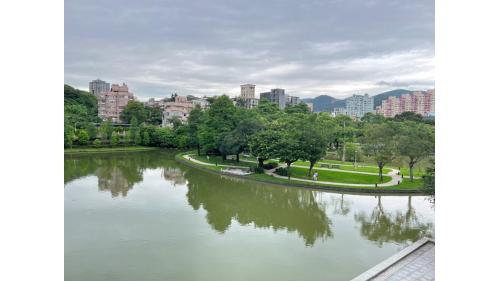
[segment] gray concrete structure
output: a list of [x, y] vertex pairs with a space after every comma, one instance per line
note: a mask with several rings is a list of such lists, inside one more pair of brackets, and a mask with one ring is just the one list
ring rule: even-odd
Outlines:
[[350, 281], [379, 281], [383, 280], [390, 281], [399, 281], [403, 280], [408, 281], [417, 281], [415, 280], [430, 281], [435, 280], [435, 245], [434, 241], [427, 238], [423, 238], [365, 272]]
[[260, 99], [266, 99], [273, 103], [277, 104], [279, 108], [280, 109], [284, 109], [286, 105], [286, 98], [285, 91], [286, 90], [277, 88], [275, 89], [271, 89], [271, 91], [269, 92], [260, 93]]
[[89, 92], [94, 95], [96, 96], [101, 93], [104, 92], [109, 92], [110, 90], [110, 84], [102, 80], [98, 79], [89, 82]]

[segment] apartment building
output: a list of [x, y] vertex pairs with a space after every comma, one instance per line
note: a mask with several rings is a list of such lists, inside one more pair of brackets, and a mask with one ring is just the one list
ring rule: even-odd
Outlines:
[[99, 93], [97, 97], [98, 101], [98, 115], [101, 119], [106, 120], [110, 119], [114, 123], [121, 123], [120, 115], [124, 108], [128, 103], [130, 101], [134, 99], [133, 94], [129, 92], [128, 86], [124, 83], [121, 85], [115, 84], [111, 85], [111, 90]]
[[376, 112], [386, 117], [393, 117], [398, 114], [405, 112], [413, 112], [421, 115], [425, 117], [434, 116], [435, 110], [435, 89], [424, 91], [416, 91], [409, 94], [405, 94], [398, 97], [390, 97], [382, 102], [382, 105], [377, 108]]
[[374, 110], [374, 102], [373, 97], [371, 97], [367, 94], [363, 95], [354, 95], [346, 99], [346, 112], [349, 116], [357, 118], [362, 118], [366, 113], [373, 112]]
[[164, 107], [162, 123], [162, 127], [171, 127], [172, 123], [171, 121], [173, 117], [178, 117], [181, 122], [187, 122], [189, 114], [195, 105], [191, 102], [187, 100], [187, 97], [183, 96], [176, 96], [174, 102], [166, 102]]
[[275, 89], [271, 89], [271, 91], [269, 92], [260, 93], [260, 100], [264, 99], [269, 100], [269, 101], [278, 105], [279, 109], [284, 109], [286, 105], [286, 100], [285, 91], [286, 90], [277, 88]]

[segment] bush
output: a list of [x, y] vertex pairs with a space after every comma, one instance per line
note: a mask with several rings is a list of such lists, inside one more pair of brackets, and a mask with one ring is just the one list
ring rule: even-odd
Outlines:
[[89, 141], [89, 136], [87, 132], [88, 131], [82, 130], [78, 132], [78, 143], [82, 145], [87, 145]]
[[99, 147], [102, 143], [100, 139], [95, 139], [93, 143], [94, 146]]
[[286, 168], [280, 167], [278, 168], [277, 168], [275, 172], [277, 172], [275, 173], [281, 176], [288, 176], [288, 172]]
[[113, 132], [111, 138], [111, 146], [115, 146], [119, 144], [120, 140], [120, 136], [117, 132]]
[[263, 169], [269, 170], [278, 167], [278, 163], [276, 162], [271, 162], [263, 165]]
[[252, 166], [251, 171], [257, 174], [263, 174], [264, 172], [264, 168], [260, 167], [253, 167]]

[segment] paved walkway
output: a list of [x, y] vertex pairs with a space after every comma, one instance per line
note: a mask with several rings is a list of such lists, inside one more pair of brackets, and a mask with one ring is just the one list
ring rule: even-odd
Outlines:
[[415, 280], [430, 281], [435, 280], [435, 243], [431, 239], [423, 238], [382, 262], [353, 279], [350, 281], [398, 281], [402, 280], [409, 281], [417, 281]]
[[[375, 187], [375, 184], [358, 184], [338, 182], [324, 181], [317, 181], [292, 177], [291, 176], [290, 180], [305, 182], [321, 184], [334, 185], [349, 186], [354, 187]], [[387, 175], [391, 177], [391, 181], [381, 184], [377, 184], [377, 187], [388, 187], [396, 185], [403, 180], [400, 175], [397, 175], [398, 170], [392, 169]], [[338, 169], [319, 168], [314, 168], [316, 170], [338, 171], [342, 172], [373, 175], [378, 175], [378, 173], [374, 173], [353, 171], [349, 171]], [[210, 163], [204, 162], [193, 158], [188, 155], [183, 155], [183, 158], [189, 161], [199, 164], [209, 166], [215, 166], [217, 165]], [[264, 172], [269, 175], [274, 177], [288, 180], [288, 177], [278, 175], [274, 173], [276, 169], [271, 169]], [[247, 168], [249, 167], [230, 165], [224, 165], [218, 164], [217, 166], [224, 167], [232, 167]], [[295, 167], [299, 167], [310, 168], [305, 166], [293, 166]], [[246, 160], [239, 160], [245, 162], [254, 162]]]

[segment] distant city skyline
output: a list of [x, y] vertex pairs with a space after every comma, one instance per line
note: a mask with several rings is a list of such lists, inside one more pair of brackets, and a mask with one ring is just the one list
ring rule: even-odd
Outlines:
[[343, 99], [354, 94], [375, 94], [394, 89], [425, 90], [434, 88], [434, 1], [298, 1], [209, 1], [133, 1], [129, 0], [87, 1], [66, 0], [65, 5], [65, 57], [65, 83], [87, 91], [89, 82], [98, 78], [111, 83], [126, 83], [140, 100], [164, 97], [176, 92], [182, 95], [208, 96], [226, 94], [233, 97], [239, 95], [241, 84], [256, 84], [256, 94], [275, 88], [283, 88], [291, 95], [306, 99], [324, 94]]

